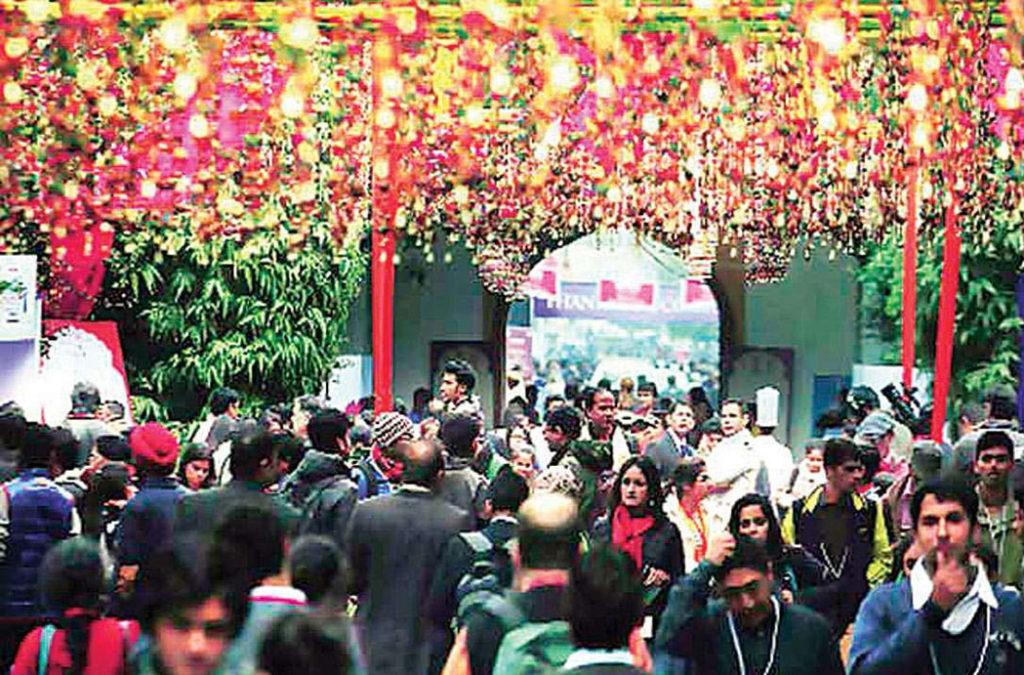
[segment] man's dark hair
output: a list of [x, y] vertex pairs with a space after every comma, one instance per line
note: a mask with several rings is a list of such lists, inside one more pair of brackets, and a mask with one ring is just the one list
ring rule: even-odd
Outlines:
[[571, 498], [556, 493], [543, 493], [526, 500], [518, 512], [519, 529], [518, 533], [520, 564], [525, 569], [554, 569], [567, 570], [572, 568], [579, 556], [581, 530], [577, 505]]
[[286, 530], [281, 518], [270, 505], [251, 502], [239, 504], [231, 508], [217, 520], [213, 533], [211, 569], [210, 573], [213, 580], [228, 583], [240, 583], [249, 588], [255, 587], [265, 578], [278, 575], [283, 571]]
[[272, 435], [261, 429], [256, 430], [247, 430], [236, 440], [232, 441], [230, 459], [230, 470], [234, 479], [250, 480], [255, 478], [260, 469], [260, 465], [264, 460], [273, 458], [275, 451], [275, 445]]
[[628, 555], [607, 545], [600, 545], [583, 555], [573, 568], [567, 593], [568, 609], [567, 616], [575, 645], [580, 648], [611, 650], [623, 649], [628, 645], [630, 634], [643, 618], [644, 612], [643, 589], [635, 563]]
[[172, 618], [185, 611], [199, 607], [211, 598], [219, 598], [228, 610], [229, 632], [232, 637], [238, 634], [244, 622], [248, 607], [248, 590], [240, 585], [215, 581], [210, 575], [211, 543], [209, 538], [191, 534], [178, 534], [147, 558], [141, 566], [135, 592], [133, 605], [139, 609], [139, 620], [144, 631], [153, 635], [157, 622], [164, 618]]
[[715, 573], [715, 577], [720, 583], [732, 570], [745, 569], [753, 570], [767, 574], [770, 570], [770, 562], [768, 550], [748, 537], [738, 537], [733, 553], [723, 563]]
[[1000, 387], [995, 387], [988, 391], [985, 396], [985, 402], [989, 404], [989, 418], [995, 420], [1013, 420], [1016, 416], [1016, 405], [1015, 394], [1012, 388], [1004, 386]]
[[463, 360], [459, 359], [455, 359], [447, 362], [444, 366], [441, 375], [448, 374], [454, 375], [457, 383], [466, 387], [466, 395], [470, 394], [475, 387], [476, 381], [476, 376], [474, 371], [470, 364]]
[[289, 555], [289, 569], [292, 585], [305, 593], [310, 602], [316, 603], [335, 595], [342, 596], [347, 585], [347, 573], [344, 556], [338, 546], [331, 538], [318, 535], [304, 535], [297, 540], [291, 548]]
[[699, 457], [689, 457], [681, 460], [677, 467], [673, 470], [672, 481], [676, 488], [677, 494], [681, 496], [683, 487], [692, 485], [697, 482], [700, 475], [705, 471], [706, 467], [705, 461]]
[[582, 420], [576, 410], [568, 406], [562, 406], [551, 411], [546, 415], [545, 420], [546, 425], [558, 430], [566, 436], [569, 441], [577, 440], [580, 436], [582, 432]]
[[984, 410], [982, 405], [976, 402], [967, 402], [962, 405], [959, 410], [958, 419], [966, 421], [972, 424], [978, 424], [984, 420]]
[[66, 617], [60, 624], [65, 630], [66, 645], [71, 657], [71, 668], [67, 672], [84, 672], [88, 656], [90, 628], [95, 616], [102, 608], [102, 599], [106, 590], [104, 570], [104, 561], [96, 541], [87, 537], [76, 537], [63, 541], [50, 548], [43, 559], [39, 574], [39, 584], [44, 608], [55, 616], [64, 616], [65, 612], [73, 608], [87, 611], [77, 616]]
[[735, 405], [739, 407], [741, 416], [745, 416], [749, 415], [749, 407], [741, 398], [728, 398], [721, 402], [719, 409], [720, 411], [724, 411], [725, 407], [729, 405]]
[[28, 422], [26, 426], [22, 444], [21, 461], [22, 468], [48, 468], [55, 452], [55, 441], [53, 430], [47, 426], [32, 422]]
[[1010, 437], [1006, 432], [999, 430], [990, 430], [985, 432], [979, 437], [975, 451], [975, 458], [979, 457], [983, 451], [989, 450], [995, 448], [1004, 448], [1007, 452], [1012, 460], [1014, 452], [1014, 444]]
[[341, 411], [334, 409], [325, 409], [315, 414], [309, 421], [307, 431], [310, 443], [315, 450], [330, 454], [337, 454], [339, 450], [337, 439], [347, 440], [347, 434], [351, 424], [349, 418]]
[[329, 673], [333, 675], [348, 675], [356, 670], [350, 648], [349, 629], [348, 622], [330, 613], [303, 613], [293, 612], [281, 615], [268, 626], [260, 645], [258, 659], [259, 671], [277, 675], [310, 675], [316, 673]]
[[955, 502], [962, 506], [972, 527], [977, 525], [979, 503], [977, 494], [966, 480], [953, 476], [939, 478], [925, 483], [914, 493], [911, 502], [911, 514], [915, 529], [917, 527], [924, 499], [930, 495], [934, 496], [940, 503]]
[[240, 402], [240, 395], [236, 390], [226, 387], [221, 387], [214, 390], [210, 395], [209, 402], [211, 413], [215, 415], [221, 415], [225, 414], [230, 406]]
[[27, 427], [27, 423], [25, 419], [21, 414], [8, 414], [0, 415], [0, 449], [13, 450], [20, 450], [22, 446]]
[[102, 403], [102, 407], [106, 409], [107, 413], [112, 420], [124, 420], [126, 411], [124, 404], [119, 401], [113, 400], [109, 400]]
[[76, 437], [69, 429], [60, 427], [51, 429], [51, 432], [56, 459], [62, 470], [68, 470], [74, 468], [78, 465], [80, 445]]
[[582, 394], [582, 407], [584, 411], [589, 411], [593, 408], [597, 396], [603, 394], [611, 395], [610, 389], [603, 387], [587, 387]]
[[546, 411], [552, 403], [559, 403], [566, 404], [566, 397], [562, 395], [557, 394], [553, 394], [546, 397], [544, 405]]
[[515, 513], [529, 496], [530, 491], [529, 486], [525, 479], [513, 471], [510, 465], [505, 465], [496, 474], [487, 489], [487, 497], [494, 511], [506, 511]]
[[829, 468], [838, 467], [849, 461], [854, 461], [863, 462], [862, 453], [855, 443], [845, 438], [831, 438], [826, 441], [824, 453], [824, 467]]
[[446, 450], [453, 456], [464, 459], [472, 458], [474, 451], [473, 447], [474, 441], [480, 436], [481, 426], [479, 419], [469, 415], [458, 414], [448, 417], [443, 423], [440, 430], [440, 438]]
[[646, 392], [650, 393], [656, 398], [658, 394], [657, 385], [653, 382], [648, 381], [642, 383], [637, 386], [637, 393]]
[[312, 395], [304, 395], [295, 399], [295, 404], [297, 404], [300, 410], [306, 413], [307, 415], [312, 416], [324, 408], [323, 403], [320, 398]]
[[431, 439], [418, 439], [402, 446], [403, 482], [424, 487], [433, 488], [444, 468], [443, 450], [441, 445], [438, 441]]
[[354, 425], [349, 429], [348, 436], [350, 444], [354, 446], [369, 447], [372, 442], [372, 430], [369, 426], [363, 425]]
[[98, 389], [94, 384], [87, 382], [79, 382], [73, 386], [71, 397], [72, 405], [72, 412], [78, 414], [88, 414], [95, 413], [101, 402], [101, 397]]

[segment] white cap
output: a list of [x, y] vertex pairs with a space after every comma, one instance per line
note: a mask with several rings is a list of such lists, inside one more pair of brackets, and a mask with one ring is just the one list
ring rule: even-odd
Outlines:
[[778, 426], [780, 397], [780, 393], [775, 387], [764, 387], [756, 391], [756, 425], [760, 427], [769, 428]]

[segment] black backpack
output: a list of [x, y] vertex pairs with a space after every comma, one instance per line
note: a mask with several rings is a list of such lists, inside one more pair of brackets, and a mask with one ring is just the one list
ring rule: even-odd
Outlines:
[[508, 545], [497, 547], [481, 531], [459, 533], [459, 537], [469, 546], [473, 554], [472, 565], [469, 571], [460, 579], [456, 588], [455, 596], [457, 609], [456, 620], [459, 626], [464, 625], [469, 616], [493, 599], [502, 597], [506, 590], [506, 582], [502, 578], [501, 569], [509, 570], [511, 565]]

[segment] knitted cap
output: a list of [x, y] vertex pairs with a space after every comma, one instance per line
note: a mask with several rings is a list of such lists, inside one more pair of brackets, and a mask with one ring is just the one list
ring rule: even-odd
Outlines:
[[390, 448], [397, 442], [401, 440], [412, 440], [415, 435], [413, 422], [407, 417], [397, 412], [384, 412], [375, 417], [372, 427], [372, 437], [373, 443], [382, 448]]
[[895, 425], [895, 421], [888, 413], [881, 411], [875, 411], [867, 416], [857, 429], [856, 435], [872, 442], [881, 438], [894, 429]]
[[178, 439], [159, 423], [151, 422], [134, 428], [130, 434], [129, 443], [134, 461], [141, 459], [156, 465], [165, 466], [174, 464], [177, 460], [179, 449]]

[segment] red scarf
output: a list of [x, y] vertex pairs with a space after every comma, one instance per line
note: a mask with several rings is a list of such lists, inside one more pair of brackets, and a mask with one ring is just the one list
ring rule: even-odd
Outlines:
[[403, 466], [401, 462], [386, 457], [379, 446], [374, 445], [371, 452], [372, 458], [388, 480], [389, 482], [396, 483], [400, 481], [403, 470]]
[[643, 568], [642, 556], [643, 534], [654, 526], [654, 517], [650, 515], [639, 517], [631, 516], [626, 507], [620, 505], [615, 508], [612, 517], [611, 529], [613, 546], [627, 553], [635, 562], [639, 571]]

